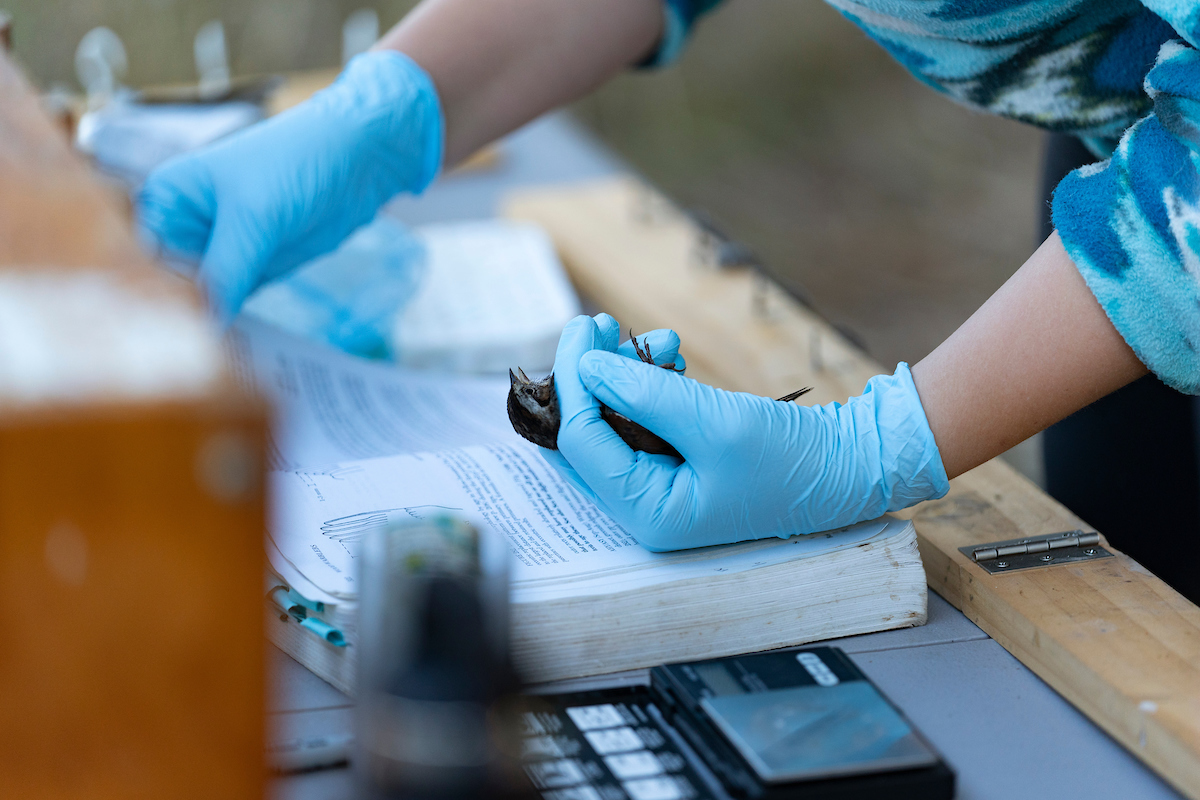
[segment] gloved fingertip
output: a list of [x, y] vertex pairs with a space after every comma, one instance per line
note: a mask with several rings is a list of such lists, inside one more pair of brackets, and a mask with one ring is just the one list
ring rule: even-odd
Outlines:
[[595, 320], [591, 317], [585, 314], [580, 314], [569, 321], [564, 328], [564, 334], [568, 331], [574, 331], [582, 327], [588, 327], [595, 324]]
[[215, 219], [212, 235], [199, 268], [198, 281], [205, 292], [218, 322], [226, 326], [231, 323], [245, 301], [264, 279], [264, 265], [278, 254], [278, 245], [274, 239], [264, 235], [261, 227], [249, 216], [235, 210]]
[[607, 313], [601, 312], [594, 317], [599, 333], [599, 345], [602, 349], [612, 351], [616, 350], [620, 337], [620, 327], [618, 321], [613, 317]]
[[670, 329], [656, 329], [645, 333], [640, 336], [623, 343], [617, 348], [617, 352], [629, 359], [642, 360], [642, 356], [647, 352], [653, 357], [654, 363], [660, 366], [668, 364], [674, 364], [678, 367], [679, 358], [678, 353], [681, 342], [677, 333]]
[[203, 264], [197, 278], [199, 284], [207, 300], [210, 313], [214, 321], [223, 330], [230, 326], [250, 292], [251, 288], [246, 280], [230, 281], [220, 276], [207, 264]]
[[661, 329], [654, 332], [654, 347], [651, 353], [655, 364], [660, 366], [673, 363], [678, 368], [683, 358], [678, 354], [681, 343], [680, 336], [672, 329]]
[[619, 330], [619, 323], [613, 316], [605, 312], [601, 312], [592, 317], [601, 330], [607, 330], [610, 328], [615, 328]]
[[681, 344], [681, 340], [678, 334], [672, 329], [662, 329], [660, 334], [659, 348], [667, 352], [677, 352]]
[[580, 315], [569, 321], [563, 329], [556, 352], [555, 368], [564, 366], [566, 362], [571, 362], [569, 366], [573, 369], [578, 360], [579, 355], [594, 348], [598, 335], [595, 322], [590, 316]]

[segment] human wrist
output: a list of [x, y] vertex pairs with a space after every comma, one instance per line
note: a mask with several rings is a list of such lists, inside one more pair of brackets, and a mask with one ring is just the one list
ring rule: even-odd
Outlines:
[[877, 375], [869, 381], [863, 395], [854, 399], [865, 404], [877, 435], [877, 453], [879, 468], [876, 480], [881, 513], [899, 510], [925, 500], [942, 497], [949, 491], [949, 483], [940, 453], [907, 363], [901, 361], [892, 375]]

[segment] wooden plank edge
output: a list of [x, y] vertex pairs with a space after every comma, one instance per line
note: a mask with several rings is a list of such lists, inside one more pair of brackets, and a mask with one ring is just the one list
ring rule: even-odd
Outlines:
[[[969, 473], [956, 481], [949, 496], [912, 510], [929, 585], [1089, 718], [1181, 792], [1192, 798], [1200, 794], [1200, 610], [1103, 538], [1101, 543], [1115, 558], [1050, 567], [1044, 571], [990, 575], [956, 548], [964, 545], [1087, 526], [1063, 507], [1050, 529], [1023, 529], [977, 493], [979, 478]], [[977, 517], [1000, 516], [1001, 526], [986, 521], [974, 530], [960, 529], [937, 518], [938, 509], [956, 503], [976, 503], [987, 507]], [[1095, 583], [1108, 585], [1131, 598], [1148, 598], [1134, 615]], [[997, 464], [987, 465], [993, 487], [1005, 477]]]
[[1196, 757], [1196, 749], [1187, 743], [1177, 726], [1169, 726], [1155, 718], [1158, 712], [1195, 713], [1194, 708], [1175, 709], [1171, 700], [1138, 701], [1123, 694], [1094, 670], [1089, 662], [1081, 659], [1054, 637], [1045, 636], [1027, 619], [1014, 612], [1011, 606], [998, 613], [996, 607], [1005, 605], [1003, 599], [987, 588], [986, 582], [975, 580], [965, 566], [954, 563], [928, 538], [919, 535], [919, 547], [935, 568], [930, 570], [930, 587], [960, 609], [969, 619], [1095, 723], [1187, 797], [1200, 797], [1200, 762]]

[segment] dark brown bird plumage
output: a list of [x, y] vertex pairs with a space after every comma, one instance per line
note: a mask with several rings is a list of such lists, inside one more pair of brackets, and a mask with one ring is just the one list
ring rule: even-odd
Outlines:
[[[515, 373], [510, 369], [510, 391], [507, 398], [508, 416], [515, 431], [524, 438], [546, 449], [557, 450], [557, 440], [561, 419], [553, 373], [537, 381], [531, 381], [519, 367]], [[599, 414], [631, 449], [649, 453], [682, 457], [674, 447], [657, 435], [601, 403]], [[634, 348], [642, 361], [653, 365], [654, 361], [648, 346], [643, 347], [633, 338]], [[807, 387], [780, 398], [780, 402], [789, 402], [811, 390]], [[673, 363], [658, 366], [676, 371]]]

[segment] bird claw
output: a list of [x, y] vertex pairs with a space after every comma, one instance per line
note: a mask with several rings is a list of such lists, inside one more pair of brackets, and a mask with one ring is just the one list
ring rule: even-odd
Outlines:
[[656, 365], [648, 343], [648, 337], [644, 338], [643, 342], [641, 345], [630, 329], [630, 339], [639, 358], [642, 362], [660, 367], [677, 373], [681, 373], [685, 370], [675, 368], [675, 362], [671, 362], [667, 364]]

